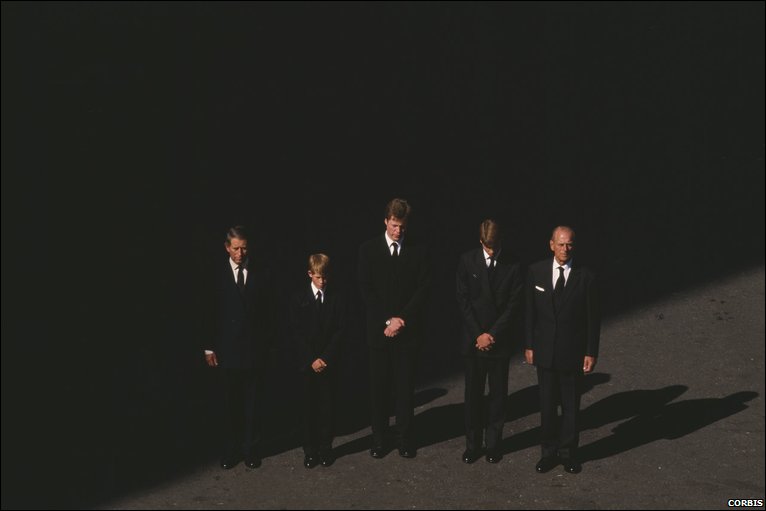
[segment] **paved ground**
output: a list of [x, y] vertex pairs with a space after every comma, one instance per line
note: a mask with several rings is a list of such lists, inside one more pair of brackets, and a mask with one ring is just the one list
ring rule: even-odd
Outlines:
[[103, 509], [241, 508], [384, 509], [401, 508], [500, 509], [505, 508], [576, 509], [726, 509], [728, 499], [764, 499], [764, 269], [760, 267], [700, 288], [685, 290], [606, 322], [603, 329], [601, 360], [583, 399], [582, 454], [585, 460], [583, 473], [575, 476], [561, 472], [560, 467], [545, 475], [536, 474], [533, 468], [539, 453], [535, 371], [518, 360], [512, 361], [504, 459], [494, 466], [481, 459], [472, 465], [462, 464], [462, 376], [435, 383], [418, 392], [425, 404], [416, 410], [421, 444], [416, 460], [401, 459], [394, 451], [380, 461], [368, 456], [369, 432], [366, 428], [335, 440], [341, 458], [330, 468], [303, 469], [300, 448], [266, 458], [261, 468], [250, 472], [241, 465], [227, 472], [212, 463], [186, 476], [100, 504]]

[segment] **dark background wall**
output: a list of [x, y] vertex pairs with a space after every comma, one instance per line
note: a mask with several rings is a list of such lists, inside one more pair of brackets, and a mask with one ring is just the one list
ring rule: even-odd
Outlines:
[[[546, 256], [550, 228], [563, 222], [577, 229], [581, 256], [600, 272], [607, 316], [676, 290], [764, 263], [764, 3], [471, 4], [2, 3], [2, 442], [3, 506], [71, 506], [174, 475], [214, 454], [213, 446], [200, 448], [214, 433], [213, 377], [201, 367], [197, 278], [221, 256], [223, 228], [245, 222], [258, 232], [253, 244], [279, 275], [281, 296], [302, 282], [306, 254], [322, 249], [337, 262], [336, 280], [355, 298], [354, 268], [358, 243], [382, 232], [382, 207], [393, 196], [407, 197], [416, 209], [411, 231], [429, 239], [435, 248], [435, 283], [420, 379], [423, 383], [459, 370], [452, 282], [457, 255], [475, 245], [478, 221], [490, 214], [510, 227], [510, 247], [525, 264]], [[273, 452], [298, 445], [278, 430], [294, 418], [289, 406], [296, 390], [285, 370], [290, 350], [274, 351]], [[344, 373], [344, 400], [365, 409], [366, 353], [361, 337], [361, 305], [352, 314], [352, 338]], [[348, 416], [343, 424], [348, 432], [365, 426], [365, 416]]]

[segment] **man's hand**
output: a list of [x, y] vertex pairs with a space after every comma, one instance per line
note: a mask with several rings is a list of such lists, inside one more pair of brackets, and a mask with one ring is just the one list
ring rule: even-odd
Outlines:
[[587, 374], [588, 373], [592, 372], [595, 368], [597, 360], [596, 357], [590, 356], [585, 356], [584, 359], [583, 368], [583, 372]]
[[525, 352], [525, 360], [527, 364], [532, 365], [534, 364], [534, 353], [532, 349], [526, 349]]
[[384, 335], [391, 338], [399, 334], [401, 329], [405, 326], [405, 322], [402, 318], [392, 317], [390, 320], [390, 324], [386, 327], [384, 331]]
[[317, 358], [311, 365], [312, 369], [315, 373], [319, 373], [323, 371], [327, 366], [327, 365], [321, 358]]
[[205, 359], [208, 366], [213, 367], [217, 367], [218, 363], [216, 355], [214, 352], [206, 352], [205, 355]]
[[487, 333], [483, 333], [476, 339], [476, 343], [475, 347], [481, 351], [489, 351], [494, 343], [495, 343], [494, 338], [491, 334]]

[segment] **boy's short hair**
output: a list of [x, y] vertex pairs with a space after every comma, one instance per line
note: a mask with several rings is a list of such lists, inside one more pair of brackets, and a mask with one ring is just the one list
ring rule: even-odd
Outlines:
[[490, 248], [494, 248], [501, 242], [502, 236], [500, 224], [493, 219], [489, 218], [484, 220], [480, 225], [479, 231], [481, 243]]
[[325, 275], [329, 273], [330, 267], [330, 259], [326, 254], [321, 253], [310, 255], [308, 259], [308, 271], [314, 274]]

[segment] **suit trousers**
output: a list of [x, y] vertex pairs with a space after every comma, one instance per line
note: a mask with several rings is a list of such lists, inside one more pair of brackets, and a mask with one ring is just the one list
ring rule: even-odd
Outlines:
[[332, 370], [326, 369], [320, 373], [316, 373], [310, 368], [301, 373], [303, 388], [303, 450], [306, 455], [315, 455], [321, 452], [330, 452], [334, 434], [334, 422], [333, 375]]
[[[558, 455], [563, 458], [575, 457], [579, 441], [578, 418], [579, 414], [582, 378], [582, 372], [578, 370], [562, 370], [537, 367], [540, 396], [541, 422], [542, 435], [541, 442], [542, 456], [549, 457]], [[557, 408], [560, 404], [562, 413], [559, 419]]]
[[373, 441], [373, 446], [382, 448], [385, 444], [385, 437], [389, 422], [389, 409], [392, 390], [394, 395], [396, 422], [396, 431], [400, 447], [414, 448], [414, 372], [416, 353], [415, 346], [408, 343], [403, 343], [394, 338], [382, 347], [370, 347], [371, 407], [371, 421]]
[[[494, 451], [500, 448], [505, 418], [505, 403], [508, 389], [509, 357], [499, 357], [495, 358], [473, 356], [465, 358], [465, 412], [466, 446], [468, 450], [475, 451], [482, 448], [482, 435], [488, 451]], [[487, 406], [483, 403], [484, 399], [485, 385], [488, 380], [489, 392]]]
[[230, 458], [242, 455], [246, 457], [256, 454], [261, 434], [261, 426], [258, 411], [262, 389], [260, 371], [253, 369], [241, 369], [227, 368], [222, 370], [224, 402], [223, 421], [223, 455]]

